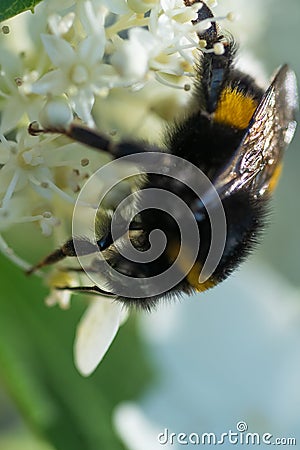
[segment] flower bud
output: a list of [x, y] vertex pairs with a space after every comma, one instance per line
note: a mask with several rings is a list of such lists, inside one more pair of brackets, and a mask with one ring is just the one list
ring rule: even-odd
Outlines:
[[73, 119], [73, 114], [71, 109], [68, 103], [64, 98], [60, 97], [55, 97], [48, 100], [41, 111], [39, 115], [39, 120], [43, 128], [48, 129], [63, 129], [67, 127]]

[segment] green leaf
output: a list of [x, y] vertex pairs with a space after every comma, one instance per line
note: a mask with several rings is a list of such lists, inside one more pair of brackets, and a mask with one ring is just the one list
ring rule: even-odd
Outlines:
[[31, 426], [51, 443], [57, 450], [98, 450], [104, 448], [118, 450], [124, 448], [116, 436], [111, 423], [111, 413], [119, 402], [136, 398], [146, 388], [150, 375], [141, 344], [137, 335], [135, 321], [131, 320], [124, 325], [103, 362], [92, 377], [84, 378], [79, 375], [74, 366], [72, 356], [73, 343], [76, 326], [85, 306], [79, 296], [75, 298], [72, 307], [69, 311], [62, 311], [57, 308], [48, 309], [43, 302], [46, 291], [41, 285], [41, 281], [34, 278], [28, 278], [18, 269], [10, 264], [0, 254], [0, 271], [1, 275], [0, 294], [0, 375], [10, 394]]
[[14, 0], [16, 1], [8, 0], [1, 0], [0, 11], [0, 22], [4, 20], [6, 20], [18, 14], [27, 10], [32, 10], [30, 11], [34, 12], [34, 7], [42, 0]]
[[54, 450], [54, 448], [43, 441], [39, 439], [35, 439], [33, 435], [28, 432], [26, 433], [23, 429], [8, 433], [1, 433], [0, 440], [0, 450]]

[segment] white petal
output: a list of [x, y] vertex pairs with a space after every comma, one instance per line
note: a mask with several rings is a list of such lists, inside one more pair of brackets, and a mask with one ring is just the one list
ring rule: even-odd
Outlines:
[[137, 81], [141, 80], [145, 77], [148, 67], [148, 55], [145, 51], [144, 47], [140, 45], [138, 41], [134, 40], [124, 40], [115, 53], [111, 56], [111, 63], [113, 66], [122, 77], [129, 81]]
[[93, 302], [87, 310], [81, 320], [77, 329], [74, 350], [75, 364], [82, 375], [87, 376], [93, 372], [104, 356], [112, 342], [119, 328], [122, 310], [122, 305], [105, 298], [102, 298]]
[[149, 31], [139, 27], [137, 27], [129, 30], [129, 40], [138, 42], [141, 47], [143, 47], [145, 52], [151, 54], [153, 53], [153, 49], [157, 54], [159, 51], [160, 44], [159, 42]]
[[127, 4], [131, 10], [132, 9], [134, 12], [139, 13], [144, 13], [148, 11], [152, 8], [156, 6], [155, 0], [153, 3], [152, 3], [147, 0], [127, 0]]
[[85, 39], [79, 44], [78, 51], [79, 58], [86, 62], [86, 66], [92, 67], [95, 63], [101, 60], [104, 54], [106, 40], [104, 35], [100, 37], [99, 35], [90, 36]]
[[162, 9], [165, 11], [172, 10], [175, 6], [175, 0], [162, 0], [160, 1]]
[[2, 114], [0, 127], [1, 133], [5, 133], [11, 130], [15, 127], [25, 111], [24, 104], [23, 106], [22, 101], [17, 101], [21, 99], [19, 99], [15, 96], [10, 96], [7, 101], [3, 104], [5, 105], [1, 113]]
[[73, 63], [76, 58], [76, 55], [73, 49], [69, 43], [63, 39], [56, 36], [46, 35], [42, 35], [41, 38], [47, 53], [53, 64], [59, 67], [69, 65]]
[[115, 410], [113, 416], [113, 422], [116, 429], [117, 433], [128, 448], [132, 450], [159, 450], [163, 449], [170, 450], [174, 447], [172, 445], [163, 441], [160, 443], [159, 437], [161, 433], [161, 429], [149, 420], [137, 403], [126, 402], [118, 405]]
[[110, 11], [116, 14], [125, 14], [129, 12], [131, 12], [126, 3], [125, 0], [104, 0], [103, 2], [107, 7]]
[[[8, 148], [0, 142], [0, 165], [5, 164], [8, 162], [10, 156], [10, 152]], [[0, 136], [0, 141], [1, 139], [1, 134]]]
[[68, 309], [70, 306], [71, 295], [69, 291], [63, 290], [59, 291], [55, 289], [53, 289], [45, 299], [45, 304], [50, 307], [54, 306], [58, 304], [62, 309]]
[[90, 89], [85, 89], [80, 91], [79, 91], [77, 95], [69, 98], [71, 105], [78, 116], [80, 118], [90, 126], [93, 126], [94, 123], [92, 118], [91, 111], [94, 104], [94, 100], [95, 98], [93, 94]]
[[52, 33], [58, 36], [65, 34], [70, 30], [73, 25], [75, 16], [75, 12], [71, 12], [66, 15], [62, 17], [56, 13], [53, 13], [55, 14], [49, 16], [48, 20], [48, 24], [50, 29]]
[[68, 85], [67, 81], [64, 75], [60, 69], [58, 69], [47, 73], [39, 80], [32, 85], [31, 92], [38, 94], [46, 94], [50, 93], [54, 95], [58, 95], [64, 92]]

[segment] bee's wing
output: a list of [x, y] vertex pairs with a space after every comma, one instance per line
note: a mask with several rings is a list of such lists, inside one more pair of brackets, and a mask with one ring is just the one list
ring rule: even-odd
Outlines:
[[298, 104], [296, 78], [294, 73], [287, 65], [283, 65], [277, 71], [269, 87], [265, 93], [253, 116], [243, 139], [229, 163], [216, 178], [214, 185], [222, 198], [246, 186], [250, 187], [257, 196], [263, 195], [272, 185], [272, 176], [274, 184], [280, 164], [284, 150], [292, 140], [296, 127], [295, 114]]

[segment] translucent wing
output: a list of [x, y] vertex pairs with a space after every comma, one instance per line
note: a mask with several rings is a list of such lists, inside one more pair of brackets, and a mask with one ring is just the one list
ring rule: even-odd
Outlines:
[[296, 78], [294, 72], [286, 64], [278, 69], [269, 87], [265, 93], [252, 118], [243, 140], [229, 163], [217, 177], [214, 183], [221, 197], [227, 196], [232, 192], [240, 189], [245, 186], [249, 186], [257, 196], [261, 196], [269, 189], [273, 176], [275, 177], [285, 149], [291, 141], [296, 127], [295, 114], [298, 104]]

